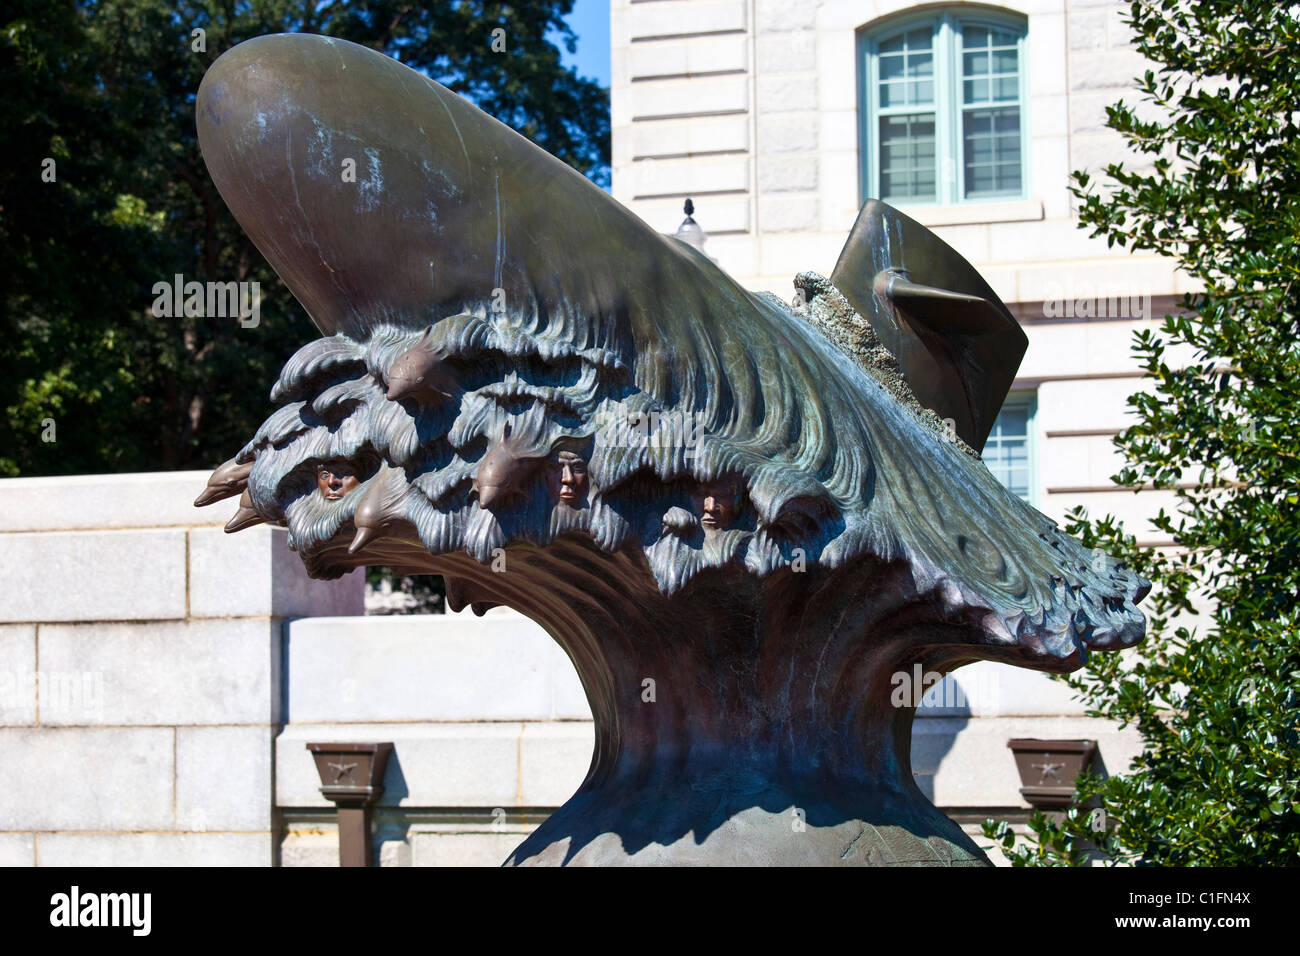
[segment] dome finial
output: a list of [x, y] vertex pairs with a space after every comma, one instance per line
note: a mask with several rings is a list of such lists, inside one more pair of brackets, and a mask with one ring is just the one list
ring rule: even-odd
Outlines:
[[676, 237], [703, 252], [704, 244], [708, 236], [693, 218], [695, 208], [692, 200], [687, 198], [683, 206], [686, 217], [676, 231]]

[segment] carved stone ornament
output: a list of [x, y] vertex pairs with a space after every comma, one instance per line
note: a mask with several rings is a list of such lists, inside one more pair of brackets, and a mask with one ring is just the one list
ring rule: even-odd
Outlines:
[[[331, 579], [365, 564], [446, 576], [452, 607], [509, 605], [540, 623], [572, 659], [591, 703], [597, 743], [581, 788], [514, 851], [508, 864], [779, 864], [988, 865], [975, 843], [921, 795], [908, 762], [915, 701], [893, 706], [894, 674], [949, 671], [980, 658], [1053, 672], [1077, 669], [1088, 651], [1124, 648], [1143, 638], [1146, 583], [1118, 561], [1091, 552], [998, 483], [977, 455], [1025, 351], [1026, 337], [975, 269], [925, 228], [880, 202], [868, 201], [830, 278], [801, 272], [793, 305], [744, 289], [688, 244], [660, 235], [582, 176], [448, 90], [375, 51], [316, 35], [271, 35], [224, 53], [206, 75], [196, 101], [199, 139], [211, 177], [239, 222], [324, 334], [290, 357], [270, 395], [280, 407], [212, 478], [199, 503], [243, 492], [250, 521], [284, 525], [311, 575]], [[348, 461], [359, 486], [335, 497], [321, 493], [320, 467]], [[355, 160], [356, 181], [341, 176], [345, 159]]]

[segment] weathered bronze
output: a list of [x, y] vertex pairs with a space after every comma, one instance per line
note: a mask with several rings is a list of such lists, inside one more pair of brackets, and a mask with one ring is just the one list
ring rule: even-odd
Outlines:
[[323, 463], [317, 466], [317, 484], [321, 494], [326, 500], [339, 500], [357, 488], [360, 483], [356, 467], [345, 459]]
[[[232, 533], [263, 523], [267, 520], [253, 505], [251, 495], [248, 489], [244, 487], [241, 494], [235, 514], [230, 518], [224, 528], [225, 532]], [[211, 489], [211, 479], [208, 487]]]
[[446, 369], [443, 356], [437, 347], [430, 340], [434, 329], [431, 325], [414, 345], [396, 358], [386, 374], [387, 387], [386, 396], [390, 401], [412, 400], [419, 406], [435, 403], [443, 399], [454, 398], [456, 387], [454, 376]]
[[587, 492], [587, 466], [585, 461], [575, 453], [567, 451], [560, 451], [554, 456], [549, 464], [548, 485], [551, 495], [572, 508], [578, 508], [585, 499]]
[[713, 481], [701, 483], [692, 496], [693, 507], [699, 516], [699, 522], [706, 534], [726, 529], [730, 526], [737, 516], [741, 491], [739, 479], [733, 475], [727, 475]]
[[895, 357], [910, 388], [922, 404], [953, 424], [958, 436], [975, 449], [982, 449], [1027, 347], [1027, 339], [1004, 305], [973, 267], [921, 225], [874, 200], [864, 205], [830, 280], [879, 336], [881, 345]]
[[[310, 574], [328, 579], [369, 563], [446, 576], [451, 607], [509, 605], [539, 622], [569, 654], [586, 689], [597, 731], [590, 771], [576, 794], [514, 851], [510, 864], [695, 863], [986, 865], [972, 839], [922, 797], [909, 768], [914, 703], [893, 707], [891, 676], [917, 665], [940, 674], [980, 658], [1056, 672], [1078, 667], [1087, 651], [1125, 647], [1142, 638], [1145, 583], [1119, 562], [1093, 554], [999, 484], [977, 455], [1024, 349], [1024, 336], [972, 267], [925, 229], [881, 203], [867, 203], [832, 277], [800, 273], [794, 305], [743, 289], [690, 245], [660, 235], [578, 174], [446, 89], [376, 52], [326, 37], [264, 36], [228, 51], [209, 71], [198, 94], [199, 144], [222, 198], [325, 335], [290, 358], [271, 393], [278, 409], [209, 486], [245, 490], [256, 518], [285, 525]], [[342, 459], [354, 465], [360, 488], [332, 501], [317, 493], [316, 467]]]
[[490, 510], [525, 494], [529, 487], [529, 481], [536, 473], [545, 456], [539, 446], [511, 432], [511, 424], [507, 421], [500, 440], [496, 442], [478, 464], [472, 484], [480, 508]]
[[248, 476], [252, 467], [252, 462], [241, 463], [231, 460], [218, 467], [210, 477], [204, 490], [196, 499], [194, 503], [197, 508], [242, 493], [246, 488]]

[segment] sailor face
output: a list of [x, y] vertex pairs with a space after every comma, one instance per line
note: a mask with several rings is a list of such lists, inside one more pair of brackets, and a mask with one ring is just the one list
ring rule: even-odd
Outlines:
[[328, 500], [339, 500], [358, 487], [360, 483], [356, 468], [346, 461], [334, 461], [317, 466], [317, 483], [322, 496]]
[[578, 507], [586, 495], [587, 487], [587, 464], [582, 458], [571, 452], [560, 452], [549, 462], [548, 481], [552, 497], [557, 498], [571, 507]]
[[707, 533], [724, 529], [734, 521], [738, 508], [738, 491], [735, 481], [731, 479], [720, 479], [714, 482], [698, 486], [691, 498], [695, 512], [699, 516], [701, 525]]

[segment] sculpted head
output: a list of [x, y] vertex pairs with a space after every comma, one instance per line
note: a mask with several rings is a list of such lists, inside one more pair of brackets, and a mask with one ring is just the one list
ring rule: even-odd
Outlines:
[[340, 500], [359, 486], [360, 480], [357, 467], [347, 460], [335, 460], [319, 464], [316, 471], [317, 485], [322, 497], [328, 500]]
[[559, 451], [548, 460], [547, 475], [548, 488], [552, 497], [573, 508], [579, 507], [587, 494], [588, 482], [586, 462], [578, 454], [568, 451]]
[[711, 482], [700, 483], [692, 494], [692, 505], [706, 534], [723, 530], [732, 524], [736, 518], [739, 510], [742, 491], [740, 479], [734, 475], [724, 475]]

